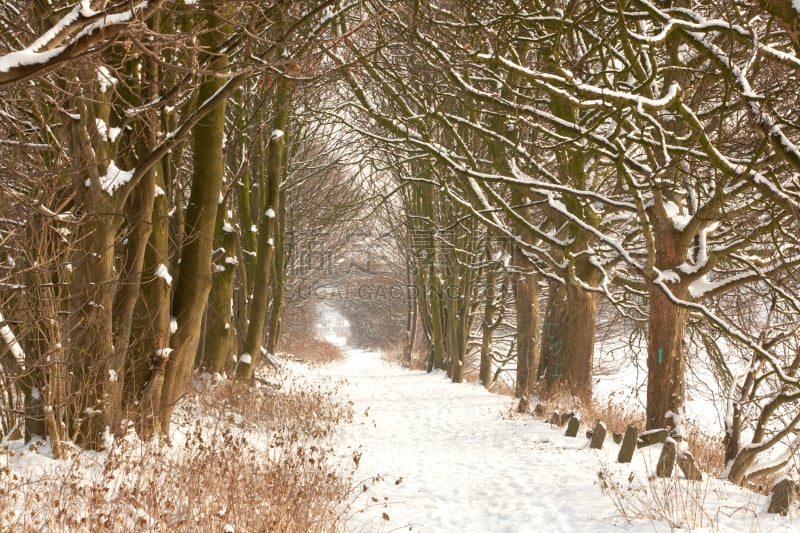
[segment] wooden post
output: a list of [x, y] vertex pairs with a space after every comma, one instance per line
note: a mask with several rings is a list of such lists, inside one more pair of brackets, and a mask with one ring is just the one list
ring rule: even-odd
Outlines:
[[672, 474], [676, 460], [677, 454], [677, 443], [672, 439], [670, 438], [665, 441], [656, 468], [656, 476], [662, 478], [668, 478], [672, 476]]
[[637, 446], [637, 439], [638, 431], [634, 425], [629, 425], [627, 428], [623, 438], [621, 447], [618, 456], [618, 463], [630, 463], [634, 452]]
[[653, 429], [639, 434], [637, 447], [639, 448], [649, 446], [653, 444], [665, 442], [668, 436], [668, 429]]
[[795, 498], [797, 497], [798, 487], [797, 483], [788, 478], [781, 478], [773, 487], [771, 497], [768, 509], [768, 513], [787, 515]]
[[576, 437], [580, 426], [580, 418], [576, 416], [572, 416], [569, 420], [566, 431], [565, 435], [569, 437]]
[[576, 415], [578, 414], [573, 411], [565, 411], [565, 412], [561, 414], [560, 423], [559, 425], [563, 427], [566, 424], [574, 417], [578, 416]]
[[602, 421], [598, 421], [594, 429], [590, 445], [590, 448], [595, 449], [601, 449], [603, 445], [605, 438], [607, 430], [605, 425]]
[[677, 463], [679, 467], [689, 481], [702, 481], [702, 473], [696, 464], [693, 456], [690, 451], [686, 450], [678, 454], [677, 459]]

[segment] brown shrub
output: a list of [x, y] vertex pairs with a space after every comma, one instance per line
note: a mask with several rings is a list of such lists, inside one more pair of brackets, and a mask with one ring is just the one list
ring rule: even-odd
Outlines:
[[326, 340], [313, 336], [308, 337], [287, 339], [281, 347], [284, 354], [288, 354], [301, 361], [310, 365], [317, 365], [326, 364], [341, 360], [345, 357], [340, 347]]
[[[182, 532], [261, 531], [299, 532], [314, 531], [342, 531], [348, 512], [352, 473], [343, 473], [326, 440], [338, 423], [351, 419], [350, 407], [330, 402], [330, 392], [320, 388], [270, 387], [248, 387], [240, 383], [224, 381], [216, 383], [209, 379], [199, 381], [176, 413], [176, 425], [171, 443], [139, 441], [132, 434], [115, 442], [110, 451], [99, 454], [70, 449], [70, 461], [52, 461], [47, 469], [24, 472], [0, 469], [0, 528], [4, 531], [178, 531]], [[32, 453], [26, 448], [18, 453]]]

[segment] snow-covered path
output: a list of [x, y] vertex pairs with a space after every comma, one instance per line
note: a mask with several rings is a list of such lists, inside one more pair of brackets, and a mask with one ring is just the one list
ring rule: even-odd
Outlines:
[[[585, 450], [585, 441], [564, 437], [545, 425], [535, 428], [507, 417], [512, 402], [509, 398], [490, 394], [476, 386], [454, 386], [443, 374], [433, 375], [389, 364], [374, 352], [350, 351], [345, 362], [323, 368], [321, 374], [348, 380], [343, 391], [354, 404], [357, 415], [355, 424], [344, 429], [347, 446], [362, 453], [358, 474], [362, 477], [385, 476], [364, 494], [354, 508], [369, 508], [353, 518], [354, 529], [364, 531], [486, 532], [561, 531], [565, 532], [619, 530], [601, 522], [614, 509], [598, 497], [585, 501], [586, 476], [575, 477], [574, 467], [568, 465], [577, 453], [595, 455], [594, 451]], [[581, 518], [567, 508], [581, 506]], [[546, 447], [549, 453], [539, 455], [536, 449]], [[600, 488], [593, 487], [599, 497]]]
[[[313, 370], [313, 376], [345, 380], [340, 393], [355, 404], [355, 423], [343, 428], [339, 449], [344, 462], [356, 452], [362, 453], [356, 476], [370, 487], [356, 501], [348, 530], [363, 532], [388, 531], [445, 532], [545, 532], [670, 531], [668, 525], [642, 522], [638, 527], [624, 524], [610, 499], [603, 495], [597, 483], [600, 468], [608, 467], [626, 476], [625, 469], [644, 469], [642, 455], [626, 466], [614, 464], [617, 448], [609, 438], [603, 451], [589, 450], [586, 439], [564, 437], [561, 431], [541, 422], [509, 417], [511, 399], [491, 394], [474, 385], [454, 385], [443, 375], [407, 370], [386, 362], [377, 352], [349, 351], [345, 361]], [[707, 531], [749, 531], [757, 517], [758, 531], [790, 531], [797, 523], [777, 522], [757, 512], [728, 528], [722, 523]], [[763, 529], [764, 519], [771, 525]], [[761, 502], [749, 502], [760, 508]]]

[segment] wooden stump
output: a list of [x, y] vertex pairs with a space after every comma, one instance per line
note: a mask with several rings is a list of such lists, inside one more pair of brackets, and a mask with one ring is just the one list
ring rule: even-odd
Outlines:
[[788, 514], [791, 507], [798, 494], [798, 484], [788, 478], [783, 478], [776, 483], [773, 487], [770, 501], [768, 509], [768, 513], [779, 514], [785, 516]]
[[690, 451], [687, 450], [677, 455], [677, 463], [679, 467], [684, 474], [687, 480], [692, 481], [702, 481], [702, 473], [696, 464], [693, 456]]
[[672, 474], [676, 460], [677, 454], [677, 443], [672, 439], [668, 439], [664, 441], [663, 447], [656, 467], [656, 476], [662, 478], [668, 478], [672, 476]]
[[649, 446], [653, 444], [665, 442], [668, 436], [668, 429], [655, 429], [653, 430], [645, 431], [639, 435], [637, 447], [639, 448]]
[[569, 437], [576, 437], [579, 430], [580, 424], [580, 418], [576, 416], [572, 416], [567, 425], [567, 429], [565, 435]]
[[607, 431], [606, 427], [604, 423], [600, 421], [598, 421], [593, 431], [590, 444], [590, 448], [595, 449], [601, 449], [603, 445]]
[[638, 431], [634, 425], [629, 425], [627, 428], [623, 438], [620, 450], [618, 456], [618, 463], [630, 463], [634, 452], [637, 446], [637, 439]]

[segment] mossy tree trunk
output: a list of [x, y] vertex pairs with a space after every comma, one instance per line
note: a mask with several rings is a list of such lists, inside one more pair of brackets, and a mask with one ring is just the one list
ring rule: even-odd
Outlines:
[[[247, 327], [242, 350], [237, 362], [235, 373], [240, 379], [247, 380], [252, 379], [254, 371], [260, 360], [269, 305], [269, 289], [272, 270], [274, 266], [276, 221], [280, 200], [280, 187], [285, 168], [284, 162], [290, 117], [293, 82], [288, 76], [281, 76], [278, 82], [274, 103], [275, 117], [272, 130], [268, 142], [268, 147], [265, 188], [266, 199], [258, 227], [253, 284], [253, 296], [249, 307]], [[276, 23], [278, 27], [283, 27], [285, 21]]]
[[233, 311], [234, 279], [238, 263], [237, 251], [238, 245], [238, 227], [234, 226], [229, 212], [223, 203], [217, 217], [215, 232], [215, 247], [216, 257], [214, 258], [212, 286], [206, 319], [205, 336], [201, 356], [200, 366], [213, 373], [221, 373], [225, 371], [234, 349], [234, 320]]
[[275, 232], [275, 251], [273, 277], [272, 303], [270, 308], [269, 327], [266, 350], [269, 355], [277, 352], [281, 332], [282, 318], [286, 289], [286, 283], [288, 252], [286, 244], [286, 211], [287, 196], [285, 190], [280, 190], [281, 199], [279, 203]]
[[483, 311], [484, 312], [481, 327], [482, 334], [479, 370], [479, 382], [488, 389], [493, 385], [493, 371], [494, 351], [493, 347], [494, 333], [503, 320], [499, 298], [501, 298], [504, 290], [498, 291], [498, 284], [500, 276], [501, 261], [492, 260], [492, 249], [488, 237], [485, 246], [485, 256], [487, 263], [485, 278], [485, 289]]
[[[172, 338], [171, 350], [165, 371], [160, 411], [162, 431], [168, 432], [174, 406], [189, 384], [202, 332], [202, 325], [212, 281], [211, 272], [214, 230], [225, 166], [224, 147], [226, 101], [221, 101], [192, 130], [193, 167], [194, 171], [191, 192], [185, 214], [185, 238], [180, 257], [181, 261], [172, 303], [173, 313], [177, 322], [177, 329]], [[208, 67], [214, 74], [207, 75], [199, 89], [199, 101], [200, 105], [214, 95], [225, 84], [228, 73], [228, 59], [225, 53], [218, 53], [218, 48], [227, 38], [231, 29], [224, 21], [226, 13], [220, 12], [227, 7], [215, 7], [211, 2], [207, 2], [208, 13], [205, 18], [210, 30], [201, 34], [200, 43], [212, 58]]]
[[551, 388], [564, 384], [569, 392], [585, 402], [590, 402], [592, 394], [593, 361], [596, 314], [601, 294], [588, 291], [584, 286], [596, 283], [599, 274], [583, 255], [575, 264], [567, 266], [565, 283], [556, 285], [543, 328], [542, 349], [542, 358], [539, 372]]

